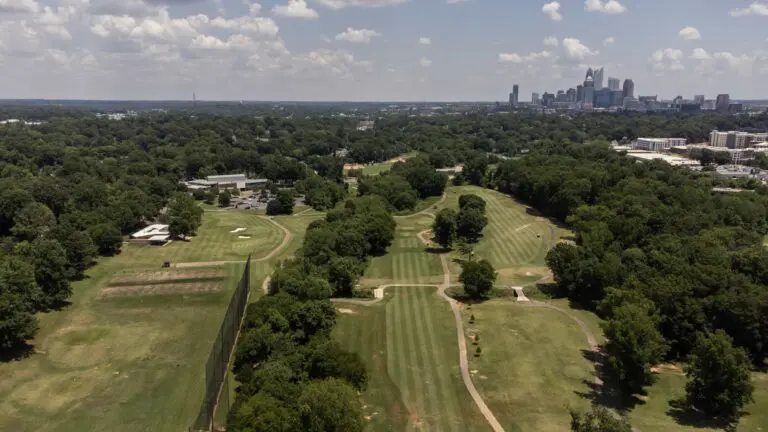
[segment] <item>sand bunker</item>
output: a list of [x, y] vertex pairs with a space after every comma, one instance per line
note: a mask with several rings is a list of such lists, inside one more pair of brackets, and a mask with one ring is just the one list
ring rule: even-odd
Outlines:
[[241, 236], [243, 235], [237, 237], [240, 239], [249, 239], [252, 237], [248, 236]]
[[336, 308], [337, 312], [344, 314], [352, 315], [356, 315], [357, 313], [351, 309], [345, 308]]
[[241, 232], [246, 230], [247, 228], [240, 227], [230, 231], [230, 233], [236, 233]]

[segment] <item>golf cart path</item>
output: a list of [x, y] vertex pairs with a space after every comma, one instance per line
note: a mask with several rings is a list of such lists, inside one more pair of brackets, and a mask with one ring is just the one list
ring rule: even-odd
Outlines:
[[[270, 222], [282, 230], [284, 234], [281, 243], [277, 246], [265, 256], [253, 259], [251, 261], [256, 262], [260, 262], [269, 260], [286, 248], [291, 241], [293, 236], [292, 232], [271, 217], [265, 216], [258, 216], [261, 218]], [[181, 262], [173, 264], [172, 267], [177, 268], [191, 268], [198, 267], [221, 266], [229, 264], [241, 264], [247, 262], [244, 260], [231, 260], [227, 261], [209, 261], [187, 262]]]

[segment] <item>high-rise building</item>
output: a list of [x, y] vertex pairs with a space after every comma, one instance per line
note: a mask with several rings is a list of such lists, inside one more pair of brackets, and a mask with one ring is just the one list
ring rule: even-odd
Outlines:
[[609, 77], [608, 80], [608, 89], [612, 91], [614, 91], [619, 90], [620, 80], [617, 78]]
[[555, 100], [555, 95], [551, 93], [545, 92], [542, 96], [542, 105], [547, 106], [545, 107], [550, 107]]
[[510, 98], [509, 102], [511, 106], [515, 106], [518, 104], [519, 98], [519, 87], [517, 84], [513, 85], [513, 90], [511, 94], [510, 92]]
[[583, 102], [584, 96], [584, 89], [583, 85], [579, 84], [576, 89], [576, 102]]
[[716, 104], [716, 111], [721, 112], [728, 112], [729, 107], [730, 103], [730, 99], [729, 94], [719, 94], [717, 95]]
[[576, 90], [573, 88], [569, 88], [566, 93], [567, 97], [567, 102], [572, 102], [570, 103], [576, 102]]
[[584, 87], [584, 98], [582, 102], [587, 106], [592, 106], [594, 102], [595, 93], [594, 80], [593, 75], [591, 75], [592, 70], [589, 69], [585, 80], [583, 85]]
[[634, 83], [632, 79], [625, 79], [624, 83], [623, 84], [623, 95], [626, 99], [628, 97], [630, 98], [634, 98]]
[[703, 105], [705, 101], [705, 96], [703, 95], [695, 95], [694, 98], [694, 103], [695, 103], [699, 105]]
[[595, 90], [594, 93], [594, 106], [602, 108], [610, 108], [612, 101], [612, 93], [609, 89], [603, 88], [605, 89]]
[[540, 97], [539, 93], [534, 92], [532, 95], [531, 101], [533, 105], [539, 105], [541, 101], [540, 102]]
[[623, 95], [623, 91], [621, 90], [614, 90], [612, 91], [611, 92], [611, 106], [620, 107], [623, 105], [624, 96]]
[[603, 88], [604, 76], [604, 68], [600, 68], [600, 69], [594, 71], [594, 77], [593, 75], [594, 82], [594, 86], [595, 90], [600, 90]]
[[558, 90], [556, 96], [555, 101], [558, 102], [567, 102], [567, 97], [564, 91], [562, 90]]

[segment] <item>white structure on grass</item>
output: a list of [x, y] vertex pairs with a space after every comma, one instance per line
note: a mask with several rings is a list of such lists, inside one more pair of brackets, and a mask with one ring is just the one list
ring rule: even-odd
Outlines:
[[152, 224], [130, 235], [132, 239], [148, 241], [151, 244], [164, 244], [170, 239], [169, 226], [165, 224]]
[[656, 152], [667, 151], [672, 147], [685, 146], [688, 141], [684, 138], [638, 138], [632, 145], [632, 149], [652, 151]]

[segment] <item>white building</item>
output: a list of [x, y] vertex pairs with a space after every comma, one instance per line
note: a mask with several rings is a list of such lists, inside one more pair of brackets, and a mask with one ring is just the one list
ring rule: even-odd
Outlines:
[[768, 140], [768, 133], [751, 133], [735, 131], [723, 131], [713, 130], [710, 134], [710, 146], [715, 147], [722, 147], [732, 149], [740, 149], [750, 147], [755, 143], [760, 143]]
[[617, 91], [619, 90], [620, 80], [617, 78], [609, 77], [608, 80], [608, 86], [609, 90], [613, 91]]
[[687, 142], [686, 138], [638, 138], [632, 145], [633, 149], [658, 152], [667, 151], [672, 147], [685, 146]]

